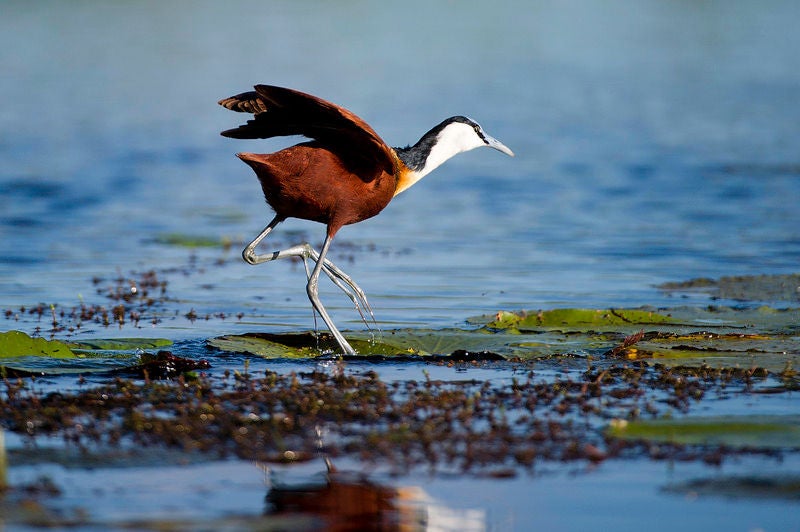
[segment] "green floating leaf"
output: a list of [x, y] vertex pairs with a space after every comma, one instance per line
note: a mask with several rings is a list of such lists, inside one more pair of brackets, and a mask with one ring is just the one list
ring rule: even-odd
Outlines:
[[[474, 330], [454, 329], [400, 329], [383, 331], [378, 344], [390, 345], [393, 350], [391, 354], [448, 355], [456, 351], [462, 350], [471, 352], [508, 350], [509, 337], [501, 334], [492, 334], [483, 329]], [[380, 353], [370, 353], [371, 349], [368, 347], [365, 353], [376, 354]], [[520, 335], [515, 335], [513, 339], [518, 340]]]
[[720, 416], [694, 418], [621, 421], [612, 424], [607, 430], [607, 435], [622, 439], [692, 445], [722, 445], [733, 448], [794, 449], [800, 448], [800, 416]]
[[241, 209], [219, 207], [217, 208], [210, 207], [204, 209], [194, 210], [193, 212], [212, 222], [217, 225], [226, 224], [232, 224], [246, 221], [248, 218]]
[[167, 245], [191, 248], [204, 247], [222, 247], [225, 243], [223, 239], [196, 235], [190, 235], [179, 233], [165, 233], [157, 236], [154, 240], [157, 243]]
[[[789, 364], [800, 368], [800, 309], [790, 309], [705, 307], [701, 308], [681, 306], [657, 310], [649, 307], [629, 309], [557, 309], [524, 313], [501, 312], [468, 320], [475, 329], [399, 329], [382, 331], [374, 340], [364, 331], [347, 331], [348, 340], [360, 355], [447, 355], [460, 350], [471, 352], [487, 351], [511, 358], [535, 359], [567, 354], [579, 357], [607, 353], [633, 334], [645, 331], [642, 338], [617, 355], [629, 359], [656, 359], [658, 363], [667, 365], [729, 367], [757, 367], [779, 373]], [[320, 334], [320, 339], [309, 333], [302, 334], [255, 334], [223, 337], [211, 340], [210, 344], [224, 350], [252, 353], [267, 357], [314, 358], [322, 353], [339, 353], [339, 347], [327, 333]]]
[[266, 358], [309, 358], [320, 355], [317, 353], [313, 353], [308, 349], [300, 349], [292, 348], [278, 342], [271, 341], [254, 334], [246, 334], [242, 335], [229, 335], [208, 339], [206, 344], [226, 352], [241, 353], [245, 353], [260, 356]]
[[[399, 356], [425, 356], [429, 355], [446, 356], [458, 351], [476, 352], [508, 350], [508, 338], [501, 334], [492, 335], [483, 330], [471, 331], [458, 329], [438, 330], [403, 330], [384, 331], [374, 339], [362, 332], [349, 334], [347, 340], [360, 356], [394, 357]], [[340, 352], [339, 346], [327, 332], [317, 337], [310, 333], [289, 333], [281, 334], [259, 333], [249, 333], [242, 335], [228, 335], [208, 340], [208, 345], [225, 351], [249, 353], [268, 358], [312, 358], [320, 356], [324, 353]]]
[[115, 338], [113, 339], [98, 339], [84, 340], [70, 344], [73, 349], [95, 351], [95, 350], [116, 351], [123, 351], [139, 349], [155, 349], [171, 345], [173, 343], [170, 339], [156, 338]]
[[736, 308], [711, 306], [701, 307], [680, 306], [660, 309], [645, 307], [629, 309], [561, 309], [513, 312], [501, 311], [492, 316], [474, 317], [467, 321], [472, 325], [483, 326], [493, 331], [503, 330], [507, 331], [542, 332], [555, 329], [573, 332], [600, 331], [627, 331], [641, 329], [648, 331], [661, 331], [681, 335], [712, 331], [716, 334], [742, 334], [746, 335], [793, 334], [800, 332], [800, 308], [777, 309], [770, 307], [748, 308]]
[[775, 373], [781, 372], [786, 366], [800, 362], [800, 337], [793, 334], [786, 335], [772, 333], [768, 334], [750, 333], [720, 333], [704, 331], [690, 334], [678, 334], [667, 332], [652, 334], [627, 352], [628, 358], [652, 358], [663, 364], [670, 365], [709, 365], [713, 367], [759, 367]]
[[67, 344], [56, 340], [49, 341], [42, 338], [33, 338], [21, 331], [12, 330], [4, 333], [0, 333], [0, 358], [12, 358], [28, 356], [39, 356], [55, 358], [76, 358], [76, 356]]
[[495, 320], [487, 324], [488, 328], [497, 329], [515, 328], [524, 330], [529, 329], [562, 327], [584, 329], [588, 326], [595, 327], [633, 325], [672, 324], [678, 323], [669, 315], [642, 309], [555, 309], [530, 313], [518, 314], [504, 311], [497, 314]]
[[[207, 340], [208, 345], [229, 352], [247, 353], [267, 358], [313, 358], [318, 357], [325, 353], [340, 351], [338, 345], [329, 334], [323, 334], [318, 338], [310, 333], [292, 333], [282, 334], [260, 333], [250, 333], [242, 335], [228, 335]], [[402, 352], [403, 350], [394, 345], [357, 338], [348, 338], [348, 342], [359, 354], [391, 356]]]

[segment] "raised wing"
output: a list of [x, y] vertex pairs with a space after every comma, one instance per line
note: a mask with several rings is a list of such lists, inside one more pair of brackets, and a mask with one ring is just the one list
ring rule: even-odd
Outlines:
[[302, 135], [318, 141], [347, 160], [371, 161], [390, 173], [394, 172], [395, 158], [391, 149], [365, 121], [346, 109], [327, 101], [299, 91], [270, 85], [255, 85], [256, 90], [236, 95], [219, 101], [220, 105], [234, 111], [255, 114], [254, 118], [239, 127], [221, 132], [223, 136], [240, 139], [270, 138], [280, 136]]

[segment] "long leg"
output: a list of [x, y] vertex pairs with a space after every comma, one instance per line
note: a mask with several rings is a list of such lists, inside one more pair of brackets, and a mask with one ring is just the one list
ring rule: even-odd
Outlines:
[[[255, 249], [264, 238], [280, 223], [286, 219], [277, 215], [258, 236], [244, 249], [242, 255], [244, 260], [253, 265], [288, 257], [301, 257], [305, 260], [309, 258], [315, 262], [319, 261], [320, 255], [307, 243], [294, 246], [286, 250], [261, 255], [255, 254]], [[361, 316], [363, 322], [371, 329], [362, 308], [369, 313], [372, 323], [376, 324], [375, 316], [363, 290], [355, 281], [328, 259], [323, 259], [323, 272], [348, 296]]]
[[323, 245], [321, 249], [314, 268], [308, 281], [307, 288], [307, 294], [313, 306], [320, 315], [344, 352], [349, 355], [356, 355], [355, 351], [336, 327], [318, 297], [318, 282], [320, 273], [325, 269], [325, 258], [332, 240], [332, 235], [326, 235]]
[[293, 247], [289, 250], [274, 252], [267, 255], [257, 255], [254, 250], [258, 245], [277, 225], [285, 220], [285, 218], [277, 215], [252, 242], [246, 246], [242, 253], [243, 259], [250, 264], [254, 265], [269, 261], [275, 260], [289, 256], [302, 256], [302, 254], [295, 253], [289, 253], [290, 250], [295, 251]]
[[[354, 281], [331, 262], [326, 259], [323, 267], [323, 271], [335, 285], [341, 289], [349, 298], [358, 312], [363, 323], [372, 331], [372, 327], [365, 316], [362, 306], [369, 312], [373, 324], [377, 325], [374, 314], [364, 293]], [[307, 263], [308, 259], [304, 256], [303, 261], [307, 280], [310, 280], [311, 272]], [[310, 255], [312, 260], [316, 263], [319, 256], [317, 252], [311, 248]], [[316, 311], [314, 317], [316, 329]]]
[[[310, 245], [306, 243], [295, 246], [285, 250], [257, 256], [255, 249], [264, 238], [280, 223], [286, 219], [277, 215], [267, 226], [242, 252], [243, 259], [252, 265], [288, 257], [297, 256], [319, 262], [320, 256]], [[326, 257], [323, 261], [323, 270], [326, 274], [351, 300], [361, 315], [363, 321], [369, 326], [362, 311], [362, 307], [370, 314], [371, 320], [375, 324], [374, 314], [363, 290], [343, 271]]]
[[265, 228], [242, 252], [243, 259], [253, 265], [289, 257], [300, 257], [305, 260], [309, 258], [315, 262], [315, 268], [309, 277], [307, 292], [314, 308], [321, 316], [343, 350], [347, 354], [355, 354], [354, 350], [335, 326], [319, 300], [317, 293], [317, 288], [320, 271], [324, 271], [329, 278], [350, 298], [364, 320], [364, 315], [361, 309], [362, 305], [370, 314], [374, 323], [374, 315], [363, 291], [351, 278], [325, 257], [331, 238], [327, 237], [321, 253], [317, 253], [308, 243], [300, 244], [284, 250], [260, 255], [255, 253], [255, 249], [266, 236], [280, 223], [286, 219], [281, 216], [276, 216]]
[[[368, 312], [372, 323], [377, 326], [377, 323], [372, 308], [368, 301], [365, 293], [353, 279], [326, 257], [323, 261], [323, 271], [331, 280], [335, 284], [345, 293], [352, 302], [359, 313], [364, 324], [371, 330], [373, 328], [367, 320], [362, 308]], [[319, 255], [312, 247], [311, 252], [311, 259], [317, 262], [319, 259]]]

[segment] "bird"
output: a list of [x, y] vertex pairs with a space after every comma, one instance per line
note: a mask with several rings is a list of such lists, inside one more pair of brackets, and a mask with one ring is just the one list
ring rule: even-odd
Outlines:
[[[258, 236], [243, 249], [242, 256], [247, 263], [254, 265], [285, 258], [298, 257], [305, 261], [307, 281], [306, 291], [313, 308], [321, 317], [345, 355], [357, 354], [335, 325], [319, 298], [318, 289], [319, 278], [322, 272], [348, 296], [364, 320], [364, 310], [374, 315], [364, 292], [354, 280], [326, 257], [334, 237], [343, 226], [357, 223], [379, 214], [395, 196], [406, 190], [454, 155], [480, 147], [489, 147], [514, 157], [512, 150], [485, 132], [477, 122], [465, 116], [453, 116], [444, 120], [424, 134], [416, 144], [400, 148], [392, 148], [363, 120], [345, 108], [315, 96], [290, 88], [259, 84], [254, 89], [220, 100], [219, 104], [229, 110], [254, 115], [245, 124], [221, 132], [222, 136], [234, 139], [259, 139], [300, 135], [310, 140], [267, 154], [243, 152], [235, 154], [253, 169], [260, 183], [265, 198], [275, 215]], [[307, 241], [283, 250], [259, 254], [255, 248], [286, 218], [298, 218], [326, 224], [325, 240], [318, 253]], [[314, 264], [313, 271], [309, 272], [307, 262], [309, 258]]]

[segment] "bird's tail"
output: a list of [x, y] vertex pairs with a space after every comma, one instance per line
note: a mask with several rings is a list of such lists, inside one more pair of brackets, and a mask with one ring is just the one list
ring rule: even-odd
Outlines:
[[236, 156], [249, 165], [254, 168], [259, 167], [269, 166], [268, 155], [264, 154], [259, 154], [246, 152], [236, 153]]

